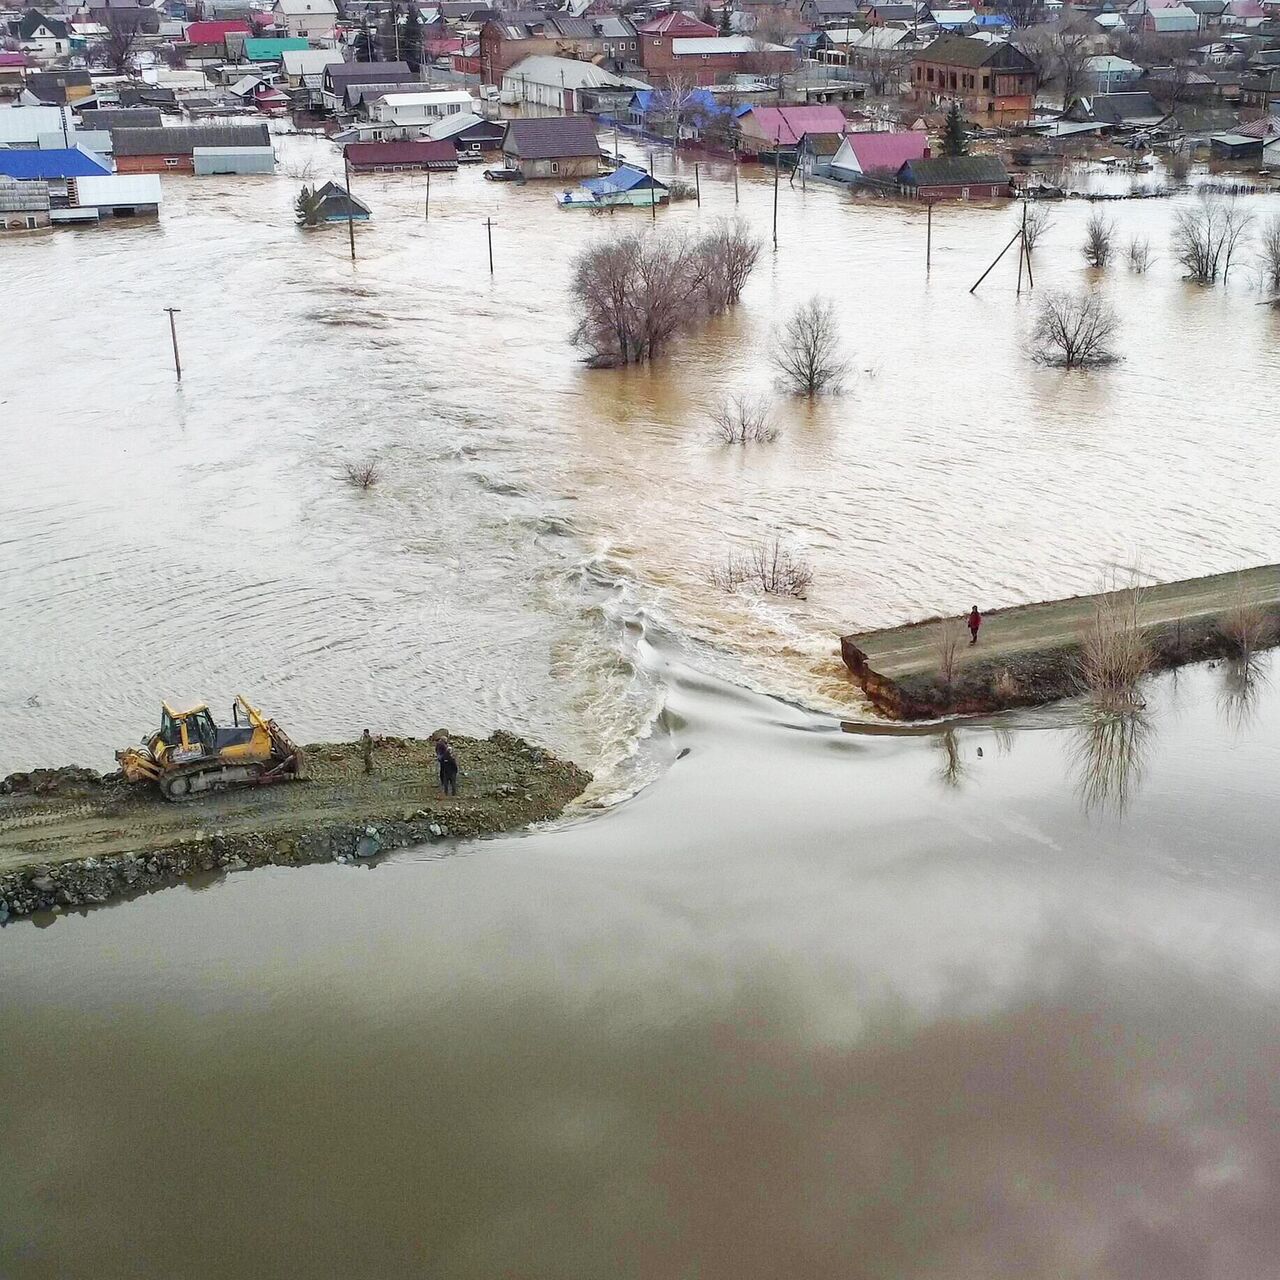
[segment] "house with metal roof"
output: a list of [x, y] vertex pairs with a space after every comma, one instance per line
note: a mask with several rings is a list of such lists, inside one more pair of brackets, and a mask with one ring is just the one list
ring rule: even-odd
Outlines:
[[365, 111], [370, 122], [402, 126], [424, 126], [443, 117], [461, 113], [473, 113], [477, 103], [468, 91], [459, 89], [431, 90], [423, 92], [403, 92], [397, 87], [391, 91], [382, 93], [375, 98], [365, 97]]
[[420, 139], [418, 140], [354, 142], [344, 146], [344, 155], [352, 172], [451, 171], [458, 169], [457, 150], [449, 140]]
[[505, 122], [492, 120], [470, 112], [463, 112], [444, 117], [427, 126], [425, 133], [432, 139], [449, 141], [459, 155], [477, 156], [486, 152], [500, 149], [505, 132]]
[[598, 175], [601, 153], [594, 124], [587, 116], [529, 117], [507, 122], [502, 144], [505, 168], [517, 170], [523, 178], [580, 178]]
[[160, 178], [150, 174], [128, 175], [110, 175], [77, 177], [68, 181], [68, 202], [71, 208], [93, 209], [99, 218], [151, 216], [157, 215], [163, 199]]
[[281, 55], [282, 69], [291, 88], [304, 88], [318, 91], [322, 86], [323, 75], [326, 68], [333, 64], [343, 64], [345, 60], [341, 51], [334, 49], [285, 49]]
[[71, 51], [71, 32], [67, 23], [58, 18], [48, 17], [32, 7], [19, 17], [10, 20], [7, 25], [9, 36], [19, 42], [23, 48], [41, 58], [48, 59], [64, 56]]
[[1009, 42], [994, 43], [972, 37], [948, 34], [937, 38], [911, 60], [911, 80], [913, 96], [918, 101], [940, 106], [957, 100], [973, 118], [997, 123], [1028, 119], [1032, 113], [1038, 75], [1037, 67], [1031, 58]]
[[59, 105], [72, 104], [89, 98], [94, 94], [90, 73], [83, 69], [59, 69], [53, 71], [31, 72], [27, 75], [20, 101], [31, 105]]
[[[331, 63], [323, 68], [321, 84], [321, 102], [325, 109], [334, 112], [350, 109], [348, 90], [357, 87], [372, 87], [417, 83], [416, 75], [405, 61], [364, 63]], [[358, 92], [353, 100], [359, 101]]]
[[968, 200], [1000, 198], [1012, 195], [1012, 184], [1004, 164], [998, 157], [990, 155], [968, 155], [955, 157], [947, 156], [906, 161], [900, 168], [897, 175], [899, 191], [908, 197], [929, 201], [953, 199]]
[[808, 106], [753, 106], [739, 118], [738, 125], [740, 147], [744, 154], [757, 157], [766, 153], [794, 153], [805, 134], [843, 134], [849, 131], [849, 123], [841, 109], [833, 105]]
[[592, 63], [552, 56], [536, 55], [522, 60], [506, 71], [502, 78], [503, 102], [530, 104], [567, 112], [571, 114], [591, 110], [621, 110], [625, 108], [635, 90], [649, 87], [641, 81], [620, 76]]
[[644, 169], [624, 163], [610, 174], [583, 179], [578, 189], [565, 191], [556, 196], [559, 207], [569, 209], [594, 209], [624, 206], [638, 206], [647, 208], [665, 202], [669, 197], [669, 188]]
[[11, 232], [30, 231], [48, 227], [50, 223], [51, 200], [48, 182], [32, 180], [19, 180], [5, 177], [0, 179], [0, 235]]
[[270, 134], [266, 122], [225, 125], [203, 124], [166, 127], [155, 129], [119, 129], [114, 134], [116, 172], [129, 173], [196, 172], [195, 151], [255, 151], [255, 172], [265, 153], [271, 150]]
[[349, 193], [348, 189], [334, 182], [328, 182], [316, 189], [315, 195], [320, 199], [319, 220], [329, 223], [351, 221], [368, 221], [371, 215], [370, 207], [358, 198]]
[[1105, 130], [1151, 128], [1160, 125], [1169, 115], [1146, 90], [1129, 92], [1085, 95], [1075, 99], [1064, 114], [1065, 119], [1075, 122], [1099, 124]]
[[0, 147], [37, 147], [41, 136], [65, 132], [75, 132], [71, 112], [65, 107], [43, 106], [16, 106], [0, 109]]
[[110, 165], [102, 158], [82, 148], [81, 147], [35, 150], [0, 149], [0, 175], [21, 181], [39, 181], [62, 183], [68, 178], [111, 174]]
[[285, 52], [307, 52], [310, 47], [306, 38], [300, 37], [272, 38], [261, 38], [249, 37], [243, 41], [243, 58], [250, 63], [281, 62]]
[[277, 27], [283, 27], [291, 37], [308, 37], [330, 35], [338, 21], [338, 12], [335, 0], [276, 0], [271, 11]]
[[930, 157], [926, 134], [919, 131], [901, 131], [847, 133], [830, 163], [830, 176], [838, 181], [857, 182], [868, 177], [889, 178], [897, 174], [905, 163]]

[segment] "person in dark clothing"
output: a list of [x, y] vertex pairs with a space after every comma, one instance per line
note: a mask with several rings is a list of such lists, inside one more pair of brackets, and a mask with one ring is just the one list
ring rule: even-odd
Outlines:
[[362, 734], [361, 743], [364, 773], [368, 775], [372, 773], [372, 739], [369, 730], [365, 728]]
[[458, 764], [446, 737], [436, 739], [435, 749], [439, 770], [440, 782], [445, 795], [457, 795]]
[[982, 624], [982, 617], [976, 605], [974, 605], [968, 617], [967, 624], [971, 634], [971, 645], [976, 644], [978, 636], [979, 630]]

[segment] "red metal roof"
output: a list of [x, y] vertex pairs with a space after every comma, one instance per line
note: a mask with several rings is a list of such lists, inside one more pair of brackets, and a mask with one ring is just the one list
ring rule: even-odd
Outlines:
[[659, 34], [682, 38], [714, 36], [719, 34], [718, 29], [685, 13], [677, 12], [664, 15], [649, 22], [637, 29], [642, 34]]
[[252, 28], [248, 22], [243, 20], [210, 20], [190, 23], [186, 28], [185, 39], [190, 44], [218, 44], [224, 41], [228, 34], [237, 33], [252, 34]]
[[345, 148], [346, 157], [355, 166], [407, 164], [432, 165], [440, 164], [457, 165], [457, 151], [453, 143], [447, 140], [419, 140], [413, 141], [359, 142], [347, 144]]
[[895, 172], [907, 161], [924, 158], [927, 154], [926, 135], [920, 132], [867, 132], [849, 134], [846, 139], [863, 171], [889, 169]]
[[805, 133], [846, 133], [849, 125], [840, 108], [832, 105], [769, 107], [757, 106], [752, 108], [750, 114], [764, 137], [786, 145], [796, 144]]

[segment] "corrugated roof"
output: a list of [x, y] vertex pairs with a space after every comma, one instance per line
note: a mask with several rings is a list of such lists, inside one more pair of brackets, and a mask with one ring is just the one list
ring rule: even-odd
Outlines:
[[250, 61], [261, 61], [279, 59], [286, 50], [304, 51], [309, 49], [308, 40], [300, 37], [291, 37], [287, 38], [247, 38], [244, 42], [244, 57]]
[[750, 114], [764, 137], [786, 145], [795, 145], [805, 133], [844, 133], [849, 125], [840, 108], [832, 105], [772, 107], [757, 106], [752, 108]]
[[228, 34], [235, 33], [252, 34], [252, 27], [248, 21], [236, 20], [200, 21], [188, 24], [185, 34], [186, 42], [192, 44], [219, 44], [224, 42]]
[[345, 154], [353, 166], [392, 165], [424, 165], [431, 168], [457, 168], [457, 152], [452, 143], [446, 140], [406, 140], [408, 141], [356, 142], [347, 144], [344, 149]]
[[[61, 132], [64, 120], [63, 109], [55, 106], [21, 106], [0, 108], [0, 144], [25, 143], [34, 145], [40, 135], [46, 133]], [[72, 123], [67, 119], [68, 128]]]
[[611, 194], [633, 190], [637, 188], [667, 190], [666, 186], [647, 172], [634, 166], [623, 164], [612, 173], [601, 177], [584, 179], [580, 185], [595, 194]]
[[116, 109], [100, 108], [83, 110], [78, 113], [85, 128], [97, 130], [105, 129], [109, 130], [121, 127], [132, 128], [162, 128], [163, 120], [162, 114], [158, 109], [148, 108], [122, 108]]
[[428, 106], [454, 103], [475, 105], [475, 101], [467, 90], [437, 90], [425, 92], [402, 92], [397, 90], [379, 94], [377, 99], [394, 108], [399, 107]]
[[601, 152], [596, 136], [594, 123], [585, 116], [529, 118], [508, 121], [502, 148], [522, 159], [548, 159], [599, 156]]
[[903, 163], [924, 158], [926, 147], [926, 135], [917, 131], [897, 132], [868, 132], [847, 134], [843, 142], [853, 153], [862, 171], [888, 169], [896, 172]]
[[641, 34], [649, 35], [660, 34], [687, 37], [709, 36], [718, 34], [717, 29], [683, 12], [677, 12], [663, 15], [643, 25], [637, 29]]
[[792, 52], [788, 47], [774, 44], [760, 44], [753, 37], [738, 35], [708, 37], [676, 38], [672, 40], [672, 53], [677, 56], [692, 56], [722, 54], [747, 54], [759, 52]]
[[287, 49], [282, 53], [283, 68], [288, 75], [313, 75], [321, 73], [327, 66], [343, 64], [344, 60], [342, 51], [327, 49]]
[[571, 89], [596, 88], [648, 88], [644, 83], [616, 75], [592, 63], [549, 55], [532, 55], [523, 59], [503, 73], [504, 80], [508, 79]]
[[919, 58], [924, 61], [969, 67], [979, 67], [986, 64], [1002, 46], [992, 44], [969, 37], [948, 34], [936, 39], [921, 52]]
[[80, 148], [48, 150], [32, 150], [0, 149], [0, 174], [23, 180], [57, 180], [69, 177], [92, 176], [110, 173], [110, 167], [100, 158]]
[[48, 183], [43, 181], [21, 181], [4, 177], [0, 181], [0, 212], [11, 213], [28, 213], [49, 211], [50, 206], [50, 197]]
[[1008, 183], [1009, 177], [1003, 162], [997, 157], [988, 155], [941, 157], [907, 161], [907, 167], [915, 185], [923, 187], [998, 184]]
[[138, 174], [112, 175], [76, 178], [77, 205], [90, 207], [113, 205], [159, 205], [162, 200], [162, 190], [159, 176]]
[[114, 147], [116, 156], [167, 155], [191, 154], [197, 147], [270, 147], [269, 127], [263, 122], [228, 125], [189, 125], [143, 129], [120, 129], [114, 132]]

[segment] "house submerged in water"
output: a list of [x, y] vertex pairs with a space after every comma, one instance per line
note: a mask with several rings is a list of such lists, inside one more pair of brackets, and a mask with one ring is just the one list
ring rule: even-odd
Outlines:
[[669, 197], [668, 187], [643, 169], [625, 163], [608, 175], [584, 179], [577, 190], [567, 190], [556, 197], [558, 205], [562, 208], [600, 209], [627, 206], [648, 207], [665, 202]]

